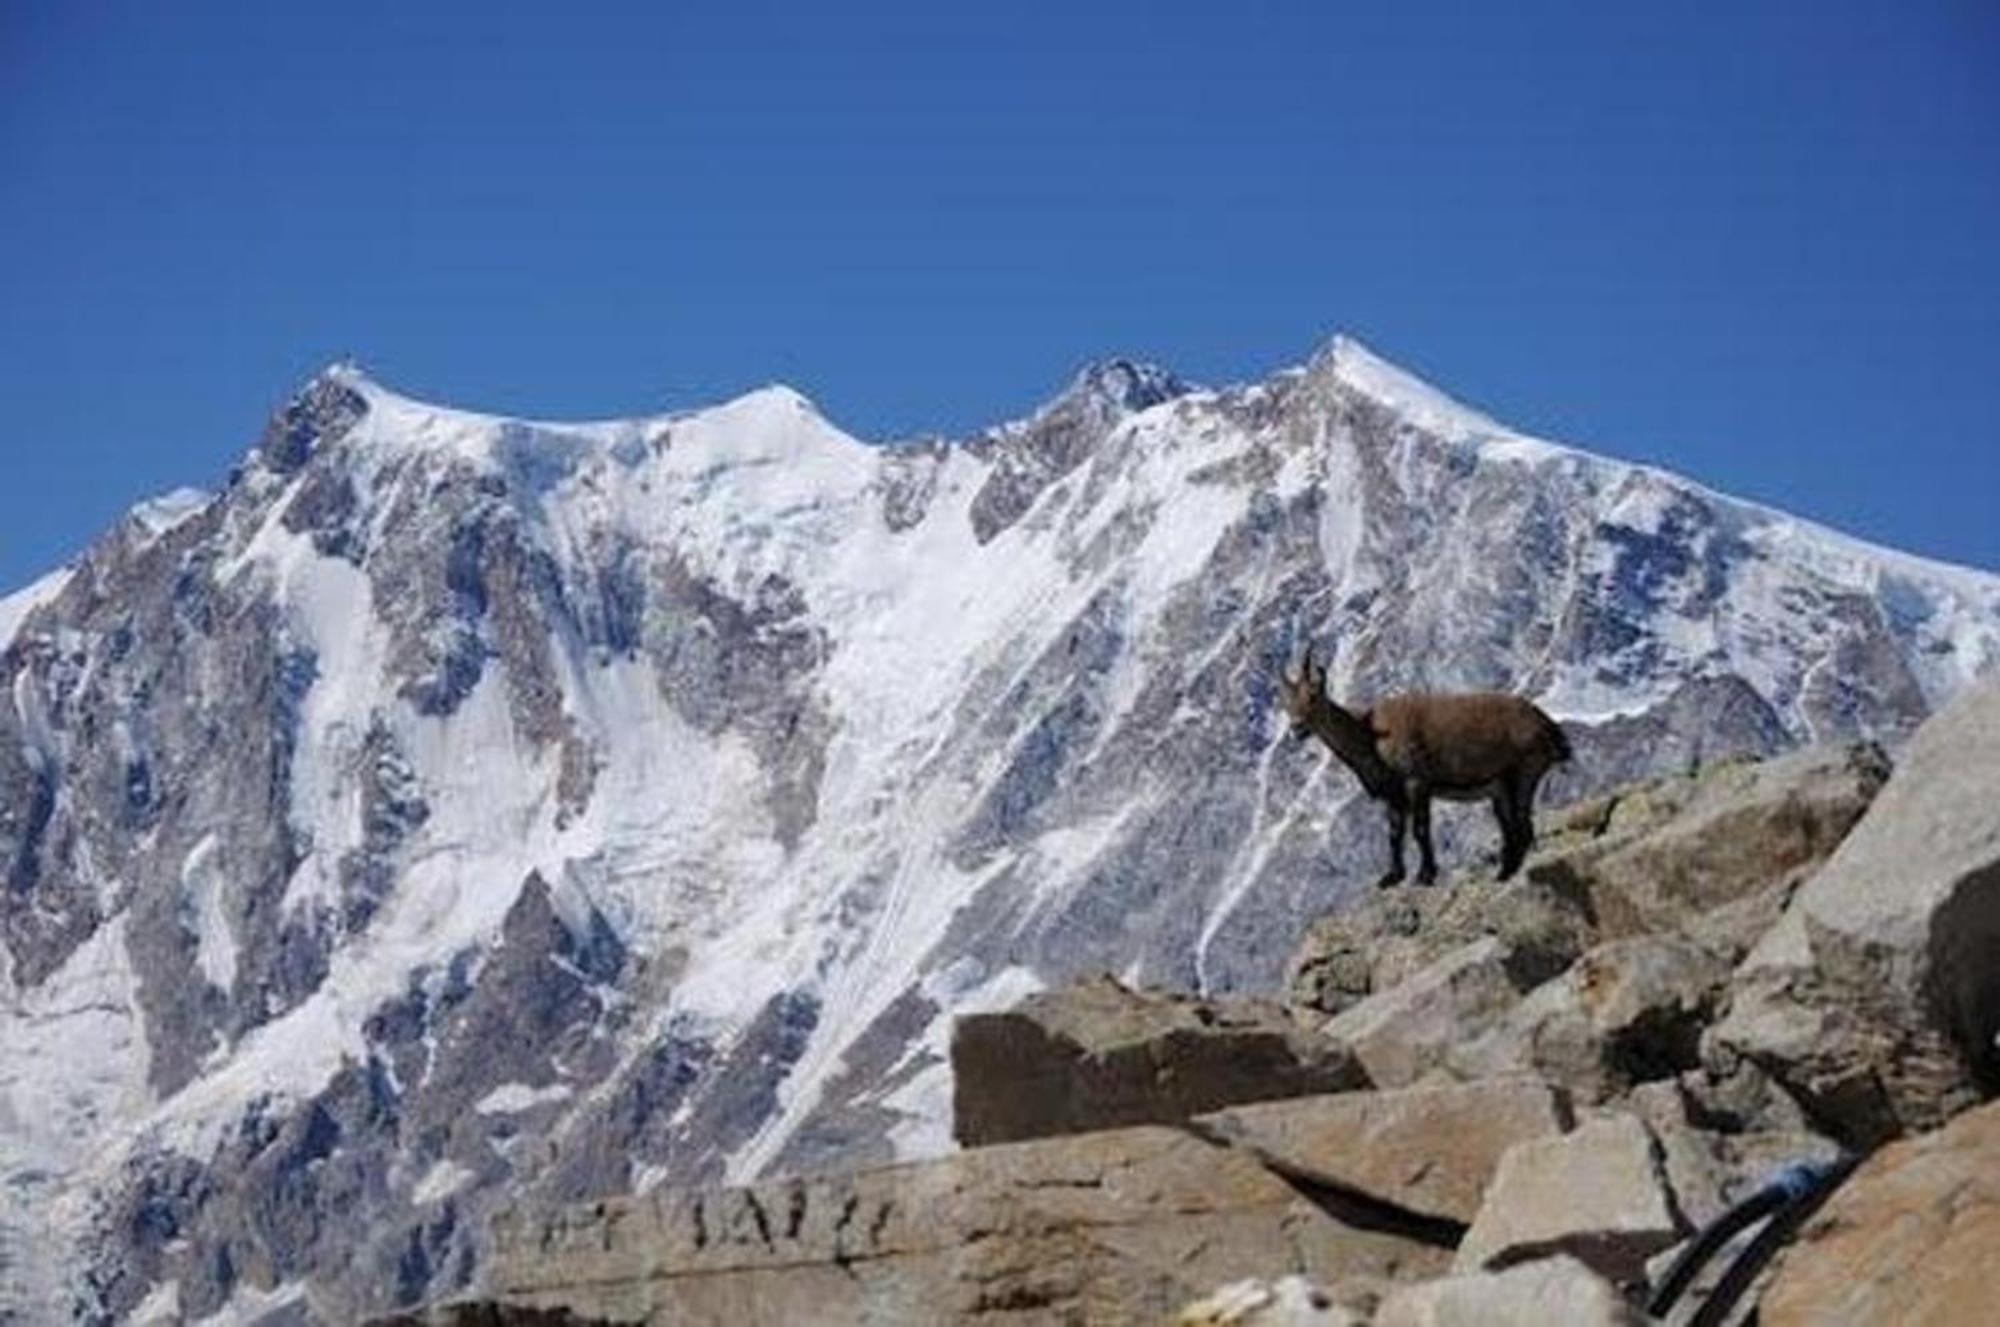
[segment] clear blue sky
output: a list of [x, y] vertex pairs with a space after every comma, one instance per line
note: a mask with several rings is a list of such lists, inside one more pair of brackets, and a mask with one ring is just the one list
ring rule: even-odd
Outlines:
[[2000, 7], [1989, 0], [1864, 4], [1229, 4], [557, 5], [501, 16], [485, 6], [0, 3], [0, 582], [10, 587], [69, 555], [134, 499], [183, 483], [214, 484], [291, 387], [343, 353], [411, 394], [550, 417], [694, 405], [779, 378], [862, 437], [963, 431], [1027, 410], [1090, 357], [1135, 353], [1207, 382], [1263, 377], [1341, 329], [1515, 425], [1685, 473], [1929, 555], [2000, 569]]

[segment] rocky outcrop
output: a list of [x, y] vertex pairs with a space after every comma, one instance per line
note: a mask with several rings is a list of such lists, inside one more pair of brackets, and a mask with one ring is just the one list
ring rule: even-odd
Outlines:
[[1373, 1083], [1382, 1087], [1407, 1086], [1443, 1065], [1453, 1049], [1497, 1023], [1521, 998], [1523, 988], [1508, 966], [1509, 951], [1499, 938], [1488, 936], [1455, 949], [1407, 980], [1357, 1003], [1325, 1023], [1322, 1032], [1331, 1042], [1351, 1050]]
[[[1759, 932], [1792, 925], [1820, 879], [1845, 867], [1840, 830], [1883, 814], [1881, 753], [1854, 746], [1658, 781], [1551, 816], [1548, 841], [1523, 880], [1391, 891], [1311, 930], [1293, 967], [1296, 1004], [1139, 991], [1105, 977], [1029, 996], [1013, 1009], [961, 1019], [952, 1046], [960, 1155], [930, 1162], [732, 1187], [656, 1188], [641, 1197], [508, 1216], [493, 1229], [487, 1283], [498, 1304], [636, 1321], [703, 1323], [922, 1321], [1366, 1326], [1644, 1322], [1636, 1306], [1692, 1234], [1796, 1161], [1831, 1162], [1841, 1148], [1782, 1060], [1765, 1062], [1719, 1038], [1734, 1001], [1759, 998]], [[1908, 1278], [1936, 1280], [1938, 1313], [1957, 1311], [1964, 1279], [1932, 1274], [1932, 1247], [1977, 1264], [1994, 1238], [1982, 1168], [2000, 1128], [1981, 1112], [1929, 1139], [1884, 1153], [1822, 1217], [1783, 1271], [1802, 1315], [1765, 1321], [1882, 1320]], [[1718, 1263], [1696, 1276], [1681, 1311], [1701, 1302], [1722, 1274]], [[1906, 1011], [1945, 1037], [1949, 1005]], [[1871, 1268], [1868, 1288], [1840, 1287], [1842, 1263]], [[1832, 1006], [1849, 1020], [1876, 1016], [1866, 1004]]]
[[1974, 688], [1921, 728], [1876, 803], [1822, 870], [1803, 886], [1788, 913], [1743, 962], [1730, 1014], [1713, 1033], [1719, 1059], [1744, 1056], [1784, 1084], [1824, 1126], [1859, 1145], [1933, 1127], [2000, 1085], [2000, 818], [2000, 680]]
[[1179, 1121], [1229, 1104], [1347, 1090], [1366, 1083], [1353, 1055], [1320, 1036], [1277, 1002], [1241, 998], [1210, 1000], [1135, 991], [1107, 977], [1060, 990], [1033, 995], [1009, 1011], [966, 1016], [956, 1022], [952, 1042], [955, 1136], [961, 1145], [974, 1146], [1134, 1124]]
[[1184, 1130], [1147, 1126], [971, 1150], [936, 1162], [730, 1189], [672, 1190], [496, 1224], [489, 1287], [506, 1304], [555, 1307], [622, 1320], [684, 1324], [922, 1322], [1158, 1322], [1216, 1285], [1251, 1275], [1275, 1279], [1297, 1270], [1317, 1281], [1404, 1279], [1443, 1271], [1451, 1251], [1397, 1232], [1346, 1222], [1244, 1150], [1215, 1145]]
[[1759, 1321], [1767, 1327], [1807, 1327], [1811, 1324], [1904, 1322], [1949, 1327], [1991, 1323], [1995, 1318], [1991, 1271], [2000, 1260], [2000, 1104], [1972, 1110], [1934, 1134], [1890, 1145], [1870, 1159], [1804, 1228], [1796, 1245], [1788, 1251], [1761, 1304]]
[[1512, 983], [1525, 991], [1565, 971], [1585, 951], [1601, 941], [1639, 934], [1678, 932], [1733, 963], [1770, 925], [1801, 878], [1832, 853], [1884, 783], [1889, 765], [1879, 748], [1863, 745], [1809, 749], [1763, 762], [1732, 761], [1687, 775], [1651, 779], [1542, 815], [1542, 842], [1519, 879], [1504, 884], [1472, 871], [1439, 889], [1386, 890], [1314, 923], [1296, 950], [1287, 975], [1288, 999], [1295, 1005], [1335, 1014], [1376, 991], [1393, 988], [1456, 949], [1485, 937], [1497, 940]]
[[1287, 979], [1287, 999], [1296, 1007], [1337, 1015], [1376, 992], [1392, 990], [1454, 952], [1489, 938], [1498, 944], [1489, 951], [1502, 963], [1504, 983], [1522, 992], [1562, 972], [1597, 938], [1585, 900], [1524, 879], [1504, 884], [1470, 872], [1439, 888], [1393, 889], [1369, 894], [1351, 909], [1320, 918], [1310, 926], [1294, 954]]
[[1761, 762], [1730, 762], [1690, 778], [1659, 780], [1576, 809], [1569, 820], [1602, 814], [1602, 831], [1576, 846], [1554, 845], [1525, 869], [1530, 879], [1585, 902], [1599, 936], [1606, 939], [1645, 933], [1680, 932], [1733, 960], [1776, 918], [1791, 890], [1838, 847], [1888, 778], [1889, 762], [1879, 747], [1864, 745], [1814, 748]]
[[1475, 1039], [1448, 1049], [1445, 1064], [1460, 1077], [1479, 1078], [1505, 1073], [1531, 1073], [1561, 1085], [1588, 1103], [1609, 1100], [1639, 1084], [1667, 1078], [1699, 1066], [1699, 1038], [1721, 999], [1730, 971], [1726, 963], [1690, 940], [1676, 935], [1643, 935], [1609, 942], [1591, 949], [1565, 974], [1538, 987]]

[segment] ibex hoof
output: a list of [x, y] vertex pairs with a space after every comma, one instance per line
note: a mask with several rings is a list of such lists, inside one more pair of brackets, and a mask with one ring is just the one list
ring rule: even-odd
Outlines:
[[1428, 887], [1435, 885], [1437, 880], [1437, 875], [1435, 871], [1419, 873], [1416, 883], [1420, 886]]
[[1405, 878], [1405, 873], [1400, 870], [1392, 870], [1380, 878], [1376, 883], [1376, 889], [1387, 889], [1402, 883]]

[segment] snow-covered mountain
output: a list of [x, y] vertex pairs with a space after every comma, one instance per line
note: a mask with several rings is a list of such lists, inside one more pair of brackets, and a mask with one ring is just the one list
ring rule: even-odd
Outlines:
[[[1893, 738], [2000, 656], [2000, 577], [1904, 557], [1653, 471], [1515, 435], [1343, 340], [1265, 383], [1210, 392], [1122, 360], [1093, 367], [1035, 416], [958, 444], [864, 445], [778, 386], [696, 413], [579, 425], [506, 420], [407, 400], [343, 365], [308, 384], [214, 497], [183, 492], [136, 510], [70, 567], [0, 603], [0, 1167], [0, 1301], [18, 1318], [346, 1318], [446, 1293], [475, 1275], [483, 1219], [496, 1206], [929, 1152], [948, 1146], [948, 1018], [1088, 969], [1213, 990], [1270, 985], [1302, 924], [1381, 869], [1379, 820], [1321, 749], [1292, 744], [1271, 709], [1279, 668], [1310, 641], [1347, 697], [1408, 685], [1519, 688], [1570, 722], [1580, 758], [1544, 798], [1722, 754], [1860, 734]], [[1491, 847], [1489, 816], [1445, 812], [1439, 850], [1458, 861]]]

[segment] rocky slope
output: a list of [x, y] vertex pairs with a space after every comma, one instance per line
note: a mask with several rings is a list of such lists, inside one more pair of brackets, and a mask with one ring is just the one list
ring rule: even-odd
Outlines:
[[[1851, 737], [1897, 738], [2000, 657], [2000, 579], [1878, 550], [1671, 477], [1513, 435], [1344, 341], [1261, 384], [1206, 392], [1122, 361], [1093, 368], [1035, 416], [962, 443], [866, 447], [781, 387], [688, 415], [576, 425], [498, 419], [410, 401], [343, 367], [307, 386], [213, 497], [184, 494], [138, 509], [71, 567], [0, 603], [0, 1134], [0, 1303], [21, 1318], [356, 1316], [467, 1284], [499, 1196], [548, 1202], [935, 1153], [948, 1145], [949, 1019], [1089, 970], [1214, 992], [1275, 986], [1298, 927], [1379, 870], [1376, 818], [1321, 753], [1289, 745], [1269, 709], [1277, 669], [1311, 640], [1348, 696], [1398, 685], [1507, 686], [1534, 694], [1569, 723], [1580, 757], [1556, 798], [1727, 755]], [[1483, 814], [1443, 822], [1439, 850], [1459, 859], [1489, 846]]]
[[[2000, 802], [1952, 797], [2000, 777], [2000, 683], [1983, 686], [1926, 724], [1892, 775], [1877, 748], [1824, 749], [1657, 782], [1576, 809], [1516, 883], [1465, 877], [1438, 890], [1400, 890], [1316, 926], [1295, 958], [1291, 1008], [1238, 996], [1210, 1000], [1093, 980], [960, 1020], [952, 1044], [963, 1154], [925, 1163], [732, 1188], [672, 1189], [555, 1211], [516, 1207], [498, 1224], [484, 1312], [568, 1311], [606, 1321], [666, 1323], [1179, 1323], [1184, 1327], [1484, 1327], [1748, 1320], [1789, 1324], [1905, 1322], [1972, 1327], [1992, 1317], [1977, 1271], [2000, 1255], [2000, 1107], [1988, 1069], [2000, 1024], [1992, 925], [2000, 918]], [[1880, 927], [1868, 949], [1879, 990], [1851, 980], [1852, 938], [1824, 922], [1865, 868], [1876, 913], [1907, 923]], [[1700, 1230], [1757, 1193], [1777, 1200], [1707, 1258], [1682, 1262]], [[1772, 984], [1772, 949], [1800, 931], [1783, 986]], [[1902, 848], [1895, 870], [1879, 870], [1885, 843]], [[1846, 1068], [1836, 1095], [1821, 1076], [1832, 1063]], [[1886, 1132], [1914, 1134], [1862, 1158]]]

